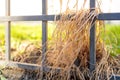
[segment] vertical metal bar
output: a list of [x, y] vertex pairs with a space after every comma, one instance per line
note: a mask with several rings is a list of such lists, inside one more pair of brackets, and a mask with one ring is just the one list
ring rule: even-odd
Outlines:
[[90, 0], [90, 9], [95, 9], [95, 0]]
[[[6, 30], [5, 28], [6, 31], [5, 36], [5, 40], [6, 54], [6, 60], [9, 61], [10, 59], [10, 45], [11, 47], [10, 40], [11, 42], [10, 37], [10, 29], [11, 25], [9, 20], [7, 23], [6, 21]], [[6, 0], [6, 16], [10, 16], [10, 0]]]
[[[44, 63], [45, 57], [45, 53], [47, 49], [46, 40], [47, 42], [47, 21], [42, 21], [42, 56], [41, 69], [41, 79], [43, 79], [43, 73]], [[46, 15], [47, 13], [47, 0], [42, 0], [42, 15]]]
[[[95, 28], [95, 24], [93, 24], [90, 30], [90, 71], [93, 72], [91, 71], [95, 70], [96, 58], [96, 48], [95, 39], [96, 41], [95, 34], [96, 36]], [[90, 10], [91, 8], [90, 12], [91, 11], [95, 10], [95, 0], [90, 0]], [[94, 23], [94, 22], [93, 21], [93, 23]]]

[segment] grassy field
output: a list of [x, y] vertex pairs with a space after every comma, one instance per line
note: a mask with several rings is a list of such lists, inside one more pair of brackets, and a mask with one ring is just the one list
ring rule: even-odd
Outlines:
[[[11, 42], [14, 43], [19, 43], [20, 45], [21, 41], [41, 41], [42, 37], [42, 29], [41, 24], [26, 24], [16, 23], [18, 24], [13, 23], [11, 29]], [[106, 33], [102, 34], [102, 38], [103, 38], [105, 43], [107, 47], [110, 51], [111, 54], [115, 56], [116, 55], [120, 54], [120, 25], [109, 25], [107, 24], [105, 28], [105, 32]], [[1, 48], [4, 48], [5, 42], [5, 26], [4, 24], [0, 24], [0, 44]], [[52, 32], [53, 32], [55, 28], [55, 24], [49, 23], [48, 26], [48, 40], [51, 40], [52, 36]]]
[[[24, 24], [18, 23], [17, 24], [13, 23], [14, 24], [10, 24], [12, 25], [11, 30], [11, 42], [19, 42], [27, 40], [30, 41], [41, 41], [42, 37], [42, 29], [41, 24], [26, 24], [22, 23]], [[0, 45], [4, 45], [5, 43], [5, 25], [4, 24], [0, 24]], [[51, 23], [49, 23], [48, 26], [48, 39], [49, 41], [52, 37], [52, 33], [55, 28], [55, 25]]]
[[105, 43], [111, 54], [111, 55], [115, 56], [120, 55], [120, 25], [111, 25], [107, 24], [105, 28], [105, 32], [106, 33], [102, 34], [102, 38], [103, 38]]
[[[42, 30], [41, 23], [32, 23], [34, 24], [30, 23], [12, 23], [11, 26], [11, 47], [14, 48], [18, 48], [21, 43], [24, 44], [21, 42], [27, 42], [25, 41], [30, 42], [37, 44], [36, 43], [39, 45], [37, 42], [39, 42], [40, 43], [42, 39]], [[5, 52], [5, 45], [4, 47], [5, 43], [5, 24], [0, 24], [0, 52]], [[51, 40], [52, 36], [52, 32], [53, 32], [55, 28], [55, 24], [51, 23], [49, 23], [48, 26], [48, 40]]]

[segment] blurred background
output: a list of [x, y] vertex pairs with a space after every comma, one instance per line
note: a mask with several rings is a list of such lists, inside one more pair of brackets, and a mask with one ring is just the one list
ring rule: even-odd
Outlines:
[[[42, 0], [11, 0], [11, 14], [12, 16], [29, 15], [40, 15], [42, 11], [41, 8], [42, 10]], [[101, 8], [103, 12], [120, 12], [120, 8], [118, 7], [120, 3], [120, 1], [118, 0], [99, 0], [97, 1], [101, 1]], [[60, 0], [48, 0], [48, 14], [58, 14], [60, 11]], [[0, 16], [5, 16], [5, 0], [0, 0]], [[68, 0], [64, 0], [64, 3], [62, 3], [62, 11], [64, 11], [66, 9], [67, 1]], [[74, 5], [72, 4], [75, 4], [77, 0], [70, 0], [69, 7], [72, 8], [73, 8]], [[78, 7], [80, 8], [82, 3], [83, 3], [83, 0], [78, 0], [78, 5], [79, 3]], [[85, 0], [87, 1], [86, 8], [90, 7], [89, 6], [89, 0]]]

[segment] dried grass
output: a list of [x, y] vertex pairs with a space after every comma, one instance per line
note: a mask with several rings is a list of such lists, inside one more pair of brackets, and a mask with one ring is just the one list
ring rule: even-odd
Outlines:
[[[56, 21], [57, 26], [53, 34], [51, 42], [49, 43], [50, 47], [50, 48], [46, 53], [46, 65], [52, 66], [54, 68], [61, 68], [62, 70], [62, 71], [58, 73], [53, 71], [52, 69], [50, 73], [47, 73], [47, 79], [50, 80], [109, 80], [112, 74], [115, 73], [119, 73], [119, 72], [114, 70], [113, 65], [115, 66], [119, 66], [118, 61], [117, 61], [109, 55], [109, 51], [106, 50], [104, 42], [105, 41], [100, 38], [101, 31], [103, 33], [102, 28], [104, 28], [104, 22], [102, 21], [98, 21], [94, 22], [94, 20], [99, 13], [101, 12], [100, 8], [100, 4], [98, 4], [102, 2], [97, 1], [98, 5], [96, 9], [92, 11], [89, 10], [91, 9], [85, 9], [84, 6], [86, 5], [86, 1], [88, 0], [84, 0], [84, 2], [82, 7], [80, 10], [74, 10], [74, 11], [69, 9], [68, 5], [67, 4], [67, 8], [65, 12], [61, 14], [61, 19], [58, 21]], [[89, 51], [90, 43], [89, 45], [90, 39], [89, 41], [90, 35], [90, 30], [93, 24], [96, 24], [96, 60], [97, 58], [96, 69], [91, 73], [90, 74], [89, 65]], [[74, 7], [76, 6], [76, 9], [78, 9], [78, 4], [76, 3]], [[77, 60], [79, 61], [79, 64], [75, 64], [76, 59]], [[62, 7], [62, 0], [60, 0], [60, 3]], [[68, 0], [68, 4], [70, 0]], [[78, 2], [78, 0], [75, 1]]]

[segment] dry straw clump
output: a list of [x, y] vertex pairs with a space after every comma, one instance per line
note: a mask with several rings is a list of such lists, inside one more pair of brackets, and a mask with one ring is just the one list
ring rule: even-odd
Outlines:
[[[69, 70], [70, 72], [72, 68], [75, 69], [76, 74], [78, 74], [75, 76], [79, 76], [80, 79], [83, 80], [84, 73], [88, 78], [89, 74], [89, 69], [88, 71], [89, 65], [89, 46], [90, 48], [89, 41], [91, 24], [92, 25], [95, 23], [93, 22], [95, 18], [99, 12], [98, 11], [94, 11], [90, 12], [90, 10], [87, 10], [83, 9], [74, 13], [75, 12], [68, 12], [68, 11], [63, 14], [61, 19], [55, 23], [57, 23], [57, 26], [54, 33], [53, 34], [53, 41], [51, 46], [51, 50], [48, 50], [47, 55], [47, 64], [56, 68], [60, 67], [61, 68], [66, 72], [67, 71], [70, 76]], [[102, 41], [99, 36], [100, 34], [100, 28], [102, 24], [102, 22], [98, 21], [96, 22], [97, 26], [96, 41], [96, 55], [97, 61], [100, 65], [103, 56], [107, 55], [106, 51], [105, 50], [104, 45]], [[78, 63], [76, 65], [75, 63], [77, 59], [78, 61]], [[71, 16], [67, 16], [72, 13], [73, 15]]]
[[[77, 11], [72, 11], [67, 8], [66, 12], [65, 12], [61, 15], [61, 19], [58, 21], [56, 21], [57, 26], [53, 34], [52, 40], [50, 43], [50, 49], [47, 51], [46, 56], [47, 57], [46, 60], [47, 65], [57, 68], [59, 68], [58, 67], [62, 69], [62, 72], [60, 73], [59, 74], [60, 77], [54, 78], [57, 79], [61, 79], [61, 77], [65, 79], [65, 80], [68, 79], [85, 80], [91, 78], [91, 79], [95, 78], [96, 79], [98, 74], [98, 77], [99, 75], [101, 80], [101, 73], [107, 77], [110, 75], [105, 75], [106, 69], [105, 71], [103, 70], [109, 66], [106, 63], [108, 58], [104, 58], [107, 57], [107, 53], [105, 49], [103, 41], [100, 38], [101, 28], [103, 27], [103, 23], [102, 21], [98, 21], [94, 22], [94, 21], [96, 17], [100, 12], [99, 8], [94, 11], [91, 11], [88, 9], [83, 8]], [[97, 66], [96, 72], [91, 75], [93, 76], [90, 76], [89, 67], [89, 51], [90, 43], [89, 45], [90, 30], [92, 25], [95, 24], [96, 22], [96, 52], [97, 64], [99, 64], [95, 66]], [[104, 66], [104, 68], [101, 68], [101, 66]], [[52, 79], [54, 79], [53, 76], [52, 75]], [[53, 73], [52, 71], [52, 73], [51, 76]], [[58, 77], [58, 73], [57, 75]], [[103, 79], [103, 76], [102, 77]]]
[[[113, 68], [109, 65], [111, 65], [110, 61], [114, 59], [112, 59], [110, 58], [108, 52], [105, 47], [103, 40], [100, 37], [101, 32], [104, 25], [103, 21], [98, 21], [94, 22], [94, 21], [96, 17], [100, 12], [100, 11], [99, 7], [92, 11], [89, 10], [91, 9], [86, 9], [83, 7], [79, 10], [71, 11], [68, 7], [66, 10], [62, 15], [61, 13], [61, 19], [58, 21], [56, 21], [57, 26], [53, 34], [52, 40], [50, 43], [50, 48], [46, 53], [46, 65], [52, 66], [54, 68], [61, 68], [62, 70], [61, 72], [57, 73], [56, 73], [51, 70], [51, 73], [47, 74], [49, 76], [48, 79], [57, 80], [95, 80], [109, 80], [111, 76]], [[92, 73], [90, 73], [89, 68], [89, 51], [90, 43], [89, 45], [90, 39], [89, 41], [90, 35], [90, 30], [93, 24], [96, 24], [96, 60], [97, 58], [96, 70]], [[85, 5], [86, 0], [85, 0], [84, 5]], [[76, 61], [78, 62], [76, 65]], [[61, 0], [59, 1], [63, 2]]]
[[[80, 10], [71, 16], [66, 16], [72, 13], [71, 12], [67, 12], [63, 15], [62, 16], [61, 20], [57, 21], [57, 27], [53, 35], [53, 45], [51, 46], [52, 50], [48, 51], [47, 55], [53, 57], [49, 57], [49, 61], [51, 61], [53, 66], [59, 67], [57, 66], [67, 68], [71, 67], [74, 63], [77, 57], [78, 58], [80, 59], [80, 66], [84, 67], [88, 66], [89, 54], [89, 43], [90, 31], [91, 25], [95, 24], [93, 22], [98, 12], [94, 11], [90, 12], [90, 10]], [[97, 39], [96, 41], [97, 47], [97, 57], [99, 60], [97, 61], [100, 61], [101, 57], [102, 57], [103, 47], [102, 41], [100, 41], [99, 36], [100, 31], [98, 30], [96, 35]], [[100, 22], [98, 22], [97, 23], [100, 27]]]

